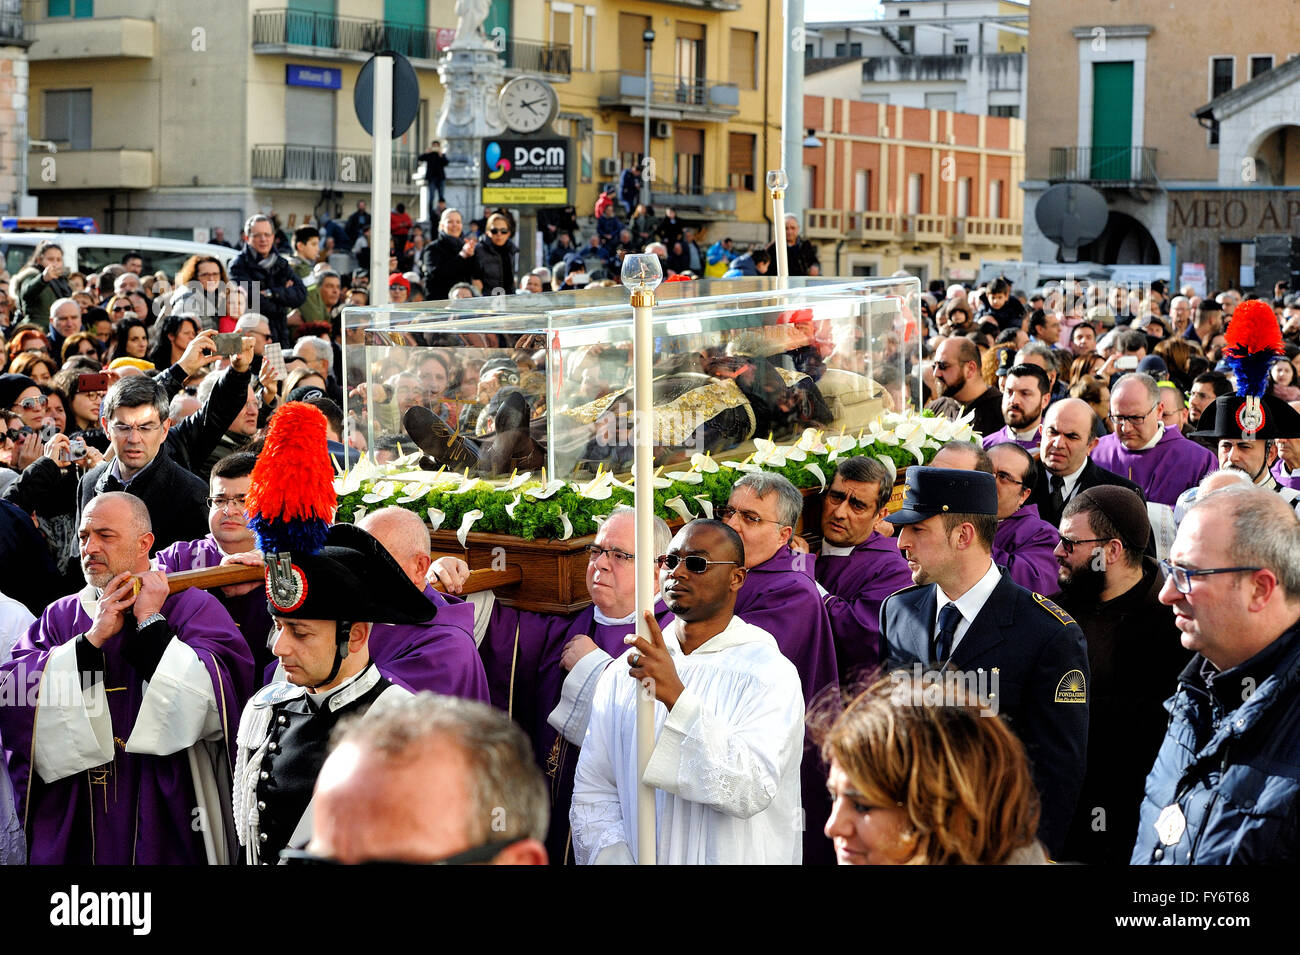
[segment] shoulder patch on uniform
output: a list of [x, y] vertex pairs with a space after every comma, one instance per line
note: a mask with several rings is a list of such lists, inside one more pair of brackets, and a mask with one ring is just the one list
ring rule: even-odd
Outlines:
[[1071, 669], [1064, 674], [1059, 682], [1055, 692], [1054, 703], [1086, 703], [1086, 680], [1082, 671], [1078, 669]]
[[252, 700], [253, 706], [259, 708], [274, 705], [295, 698], [305, 692], [305, 688], [286, 681], [275, 681], [264, 687], [255, 694]]
[[1031, 593], [1035, 602], [1051, 614], [1065, 626], [1077, 623], [1071, 615], [1052, 600], [1037, 593]]

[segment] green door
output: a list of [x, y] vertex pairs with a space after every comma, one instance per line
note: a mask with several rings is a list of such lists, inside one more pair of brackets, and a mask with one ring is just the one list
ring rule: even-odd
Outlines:
[[330, 48], [335, 47], [335, 0], [289, 0], [285, 14], [285, 42], [292, 44]]
[[384, 0], [385, 34], [388, 48], [409, 57], [428, 58], [434, 54], [429, 41], [428, 21], [425, 0]]
[[1134, 178], [1132, 171], [1133, 68], [1132, 61], [1093, 64], [1093, 110], [1092, 125], [1091, 178], [1097, 180], [1126, 180]]

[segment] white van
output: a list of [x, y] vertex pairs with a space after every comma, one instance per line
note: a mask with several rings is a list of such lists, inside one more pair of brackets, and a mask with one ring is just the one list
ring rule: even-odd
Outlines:
[[138, 251], [144, 260], [143, 274], [147, 275], [162, 270], [172, 281], [188, 257], [197, 254], [210, 255], [219, 259], [228, 269], [230, 263], [238, 254], [237, 250], [218, 245], [144, 236], [65, 232], [0, 232], [0, 249], [3, 253], [5, 269], [12, 276], [25, 266], [39, 243], [48, 239], [61, 247], [65, 266], [69, 271], [88, 275], [112, 264], [120, 264], [123, 255], [130, 251]]

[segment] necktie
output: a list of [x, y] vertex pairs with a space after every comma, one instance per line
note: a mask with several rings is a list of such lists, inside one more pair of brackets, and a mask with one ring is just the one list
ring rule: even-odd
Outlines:
[[1053, 515], [1057, 518], [1058, 522], [1063, 510], [1064, 502], [1063, 498], [1064, 478], [1054, 474], [1049, 477], [1050, 493], [1050, 503]]
[[942, 663], [946, 662], [952, 648], [955, 631], [962, 618], [959, 610], [954, 603], [950, 602], [941, 609], [938, 616], [938, 626], [936, 635], [933, 642], [933, 657], [935, 661]]

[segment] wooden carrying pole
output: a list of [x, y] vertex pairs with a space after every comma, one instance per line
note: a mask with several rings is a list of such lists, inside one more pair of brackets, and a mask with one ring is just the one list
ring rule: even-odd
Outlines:
[[[169, 593], [174, 594], [192, 587], [207, 589], [258, 581], [264, 579], [264, 566], [258, 565], [233, 564], [167, 574]], [[519, 583], [522, 579], [522, 567], [512, 566], [500, 571], [488, 569], [471, 570], [468, 578], [462, 589], [463, 594], [501, 588]], [[445, 588], [435, 581], [434, 588], [445, 593]]]

